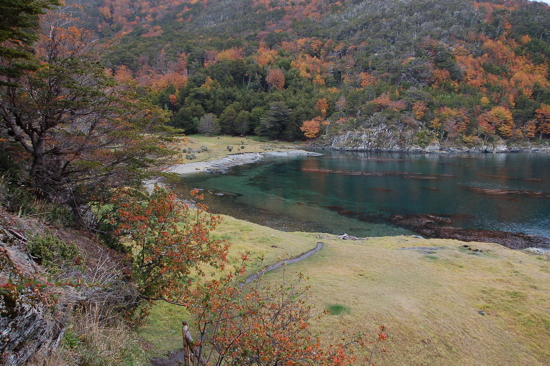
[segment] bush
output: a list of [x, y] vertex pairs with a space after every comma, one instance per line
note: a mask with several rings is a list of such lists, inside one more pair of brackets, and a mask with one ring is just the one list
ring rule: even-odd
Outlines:
[[186, 154], [186, 159], [191, 160], [192, 160], [196, 159], [196, 155], [193, 153], [189, 154]]
[[233, 149], [233, 146], [229, 145], [228, 147], [227, 145], [227, 149], [230, 153]]
[[79, 254], [76, 246], [72, 243], [66, 243], [49, 233], [42, 236], [36, 236], [30, 239], [28, 245], [28, 249], [31, 254], [38, 262], [49, 270], [53, 274], [59, 273], [70, 266], [74, 266], [79, 260]]

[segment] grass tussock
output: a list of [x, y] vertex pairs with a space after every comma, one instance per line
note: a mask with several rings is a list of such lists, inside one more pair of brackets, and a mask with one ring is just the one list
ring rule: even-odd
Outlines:
[[105, 310], [100, 304], [96, 303], [80, 309], [73, 316], [69, 326], [65, 332], [59, 348], [54, 354], [47, 357], [37, 356], [31, 365], [55, 366], [64, 364], [94, 366], [124, 365], [133, 366], [144, 366], [150, 364], [145, 351], [143, 342], [138, 336], [136, 332], [132, 330], [120, 316]]

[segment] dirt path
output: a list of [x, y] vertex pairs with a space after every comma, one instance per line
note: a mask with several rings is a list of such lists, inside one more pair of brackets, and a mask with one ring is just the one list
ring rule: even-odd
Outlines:
[[[265, 273], [279, 268], [283, 265], [287, 265], [299, 262], [309, 257], [323, 248], [324, 244], [323, 242], [317, 242], [316, 247], [294, 258], [289, 259], [281, 261], [270, 266], [263, 270], [248, 277], [243, 285], [248, 284], [262, 276]], [[184, 354], [183, 349], [176, 350], [178, 351], [171, 352], [166, 356], [169, 358], [163, 358], [159, 357], [151, 358], [150, 361], [152, 366], [177, 366], [183, 364], [184, 360]]]
[[260, 277], [265, 273], [279, 268], [283, 265], [287, 265], [299, 262], [309, 257], [323, 248], [324, 244], [323, 242], [317, 242], [316, 247], [294, 258], [284, 260], [270, 266], [263, 270], [248, 277], [244, 283], [244, 285], [248, 284], [252, 282]]

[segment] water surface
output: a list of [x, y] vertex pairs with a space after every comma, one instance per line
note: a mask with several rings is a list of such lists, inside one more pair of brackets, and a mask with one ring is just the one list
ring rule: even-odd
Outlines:
[[451, 226], [526, 233], [550, 238], [550, 156], [542, 154], [511, 154], [417, 155], [373, 153], [327, 152], [321, 157], [270, 158], [254, 164], [231, 168], [227, 174], [220, 175], [204, 174], [182, 177], [179, 189], [183, 195], [191, 188], [206, 189], [206, 202], [213, 211], [284, 230], [296, 230], [365, 236], [412, 234], [405, 229], [394, 227], [387, 221], [393, 214], [427, 214], [448, 215], [452, 220]]

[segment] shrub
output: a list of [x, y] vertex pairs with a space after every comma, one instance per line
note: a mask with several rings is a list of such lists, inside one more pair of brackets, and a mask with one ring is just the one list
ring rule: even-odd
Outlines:
[[30, 254], [42, 265], [47, 268], [52, 274], [56, 274], [73, 265], [79, 260], [79, 254], [76, 246], [72, 243], [66, 243], [49, 233], [42, 236], [35, 236], [29, 240], [28, 247]]

